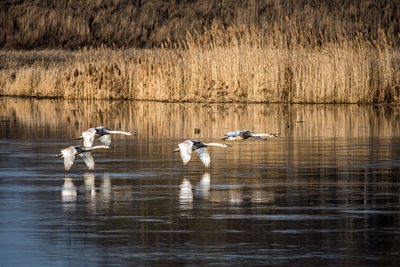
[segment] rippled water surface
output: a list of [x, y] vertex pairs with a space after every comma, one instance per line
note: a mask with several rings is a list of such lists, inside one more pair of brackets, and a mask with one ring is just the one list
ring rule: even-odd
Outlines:
[[[0, 265], [165, 265], [308, 265], [372, 265], [396, 265], [400, 256], [400, 132], [399, 109], [375, 106], [267, 105], [210, 105], [114, 102], [74, 102], [10, 99], [0, 99]], [[136, 136], [114, 136], [111, 149], [94, 151], [95, 170], [89, 171], [79, 156], [69, 173], [64, 171], [63, 161], [55, 156], [62, 149], [80, 142], [73, 139], [86, 129], [98, 125], [137, 132]], [[183, 166], [178, 154], [172, 152], [176, 145], [186, 139], [196, 139], [217, 142], [226, 132], [240, 129], [279, 133], [281, 137], [264, 142], [255, 140], [231, 141], [232, 148], [211, 148], [212, 168], [204, 168], [195, 153], [187, 166]], [[194, 128], [200, 129], [200, 134], [195, 134]]]

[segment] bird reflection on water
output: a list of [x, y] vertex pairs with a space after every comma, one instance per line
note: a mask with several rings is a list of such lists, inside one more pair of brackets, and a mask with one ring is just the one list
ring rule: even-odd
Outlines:
[[[87, 172], [83, 174], [83, 178], [85, 201], [86, 210], [90, 213], [94, 214], [100, 210], [105, 210], [110, 207], [111, 193], [111, 177], [107, 174], [103, 174], [101, 181], [98, 187], [96, 187], [96, 179], [95, 174]], [[77, 201], [78, 195], [78, 186], [76, 186], [71, 178], [67, 175], [64, 179], [64, 182], [62, 186], [61, 193], [62, 203], [64, 212], [70, 213], [76, 210]]]
[[181, 210], [189, 210], [193, 209], [193, 203], [194, 197], [199, 198], [205, 198], [205, 199], [210, 195], [209, 190], [210, 192], [210, 182], [211, 180], [210, 173], [207, 172], [202, 175], [200, 182], [196, 184], [195, 184], [194, 188], [193, 186], [189, 179], [185, 178], [182, 181], [180, 185], [179, 198], [180, 206]]
[[75, 210], [76, 209], [77, 189], [71, 178], [67, 175], [68, 176], [65, 176], [61, 191], [62, 203], [63, 208], [64, 212], [71, 212]]
[[[296, 105], [292, 106], [248, 105], [238, 113], [238, 106], [208, 106], [143, 103], [104, 104], [109, 112], [106, 118], [92, 117], [93, 110], [105, 108], [94, 103], [83, 105], [82, 112], [71, 114], [70, 109], [78, 107], [78, 103], [60, 105], [60, 101], [33, 103], [26, 104], [3, 104], [0, 110], [4, 115], [13, 118], [0, 131], [3, 135], [1, 169], [2, 223], [3, 251], [1, 262], [10, 265], [59, 265], [66, 261], [69, 265], [105, 265], [111, 259], [129, 265], [188, 265], [194, 262], [199, 265], [265, 265], [266, 259], [272, 265], [322, 265], [329, 261], [333, 265], [395, 265], [398, 261], [399, 217], [399, 135], [398, 111], [381, 107]], [[88, 121], [98, 124], [109, 123], [112, 128], [141, 128], [139, 140], [123, 142], [108, 151], [99, 151], [107, 155], [98, 159], [99, 166], [110, 172], [110, 180], [101, 173], [93, 172], [94, 177], [87, 187], [82, 177], [87, 168], [79, 158], [71, 170], [75, 172], [65, 179], [60, 160], [50, 159], [49, 148], [53, 151], [69, 146], [72, 138], [76, 137], [76, 129], [87, 128]], [[168, 153], [178, 141], [194, 137], [193, 127], [202, 127], [197, 139], [219, 136], [231, 129], [248, 129], [255, 126], [261, 132], [282, 130], [285, 137], [271, 142], [252, 140], [234, 142], [231, 149], [210, 148], [214, 167], [209, 169], [210, 180], [196, 154], [189, 168], [182, 168], [178, 154]], [[179, 198], [180, 185], [185, 178], [191, 190], [184, 198]], [[182, 210], [181, 201], [191, 206], [191, 210]], [[169, 121], [177, 122], [171, 128]]]
[[103, 174], [100, 186], [96, 187], [96, 182], [95, 175], [92, 173], [86, 172], [83, 177], [85, 188], [86, 204], [86, 208], [89, 213], [93, 214], [99, 212], [100, 210], [104, 211], [110, 209], [111, 191], [111, 180], [109, 174]]
[[210, 194], [210, 188], [211, 178], [210, 173], [207, 172], [203, 174], [199, 184], [196, 185], [196, 189], [195, 191], [198, 196], [203, 198], [207, 198]]
[[200, 181], [193, 186], [190, 178], [186, 177], [181, 181], [179, 194], [180, 208], [183, 210], [193, 209], [193, 203], [195, 199], [202, 199], [216, 203], [225, 203], [234, 206], [249, 203], [262, 203], [264, 204], [273, 203], [275, 199], [273, 192], [262, 187], [258, 188], [250, 188], [243, 186], [219, 185], [217, 190], [211, 190], [211, 174], [207, 172], [201, 176]]
[[181, 184], [180, 185], [179, 198], [180, 206], [181, 210], [191, 210], [193, 207], [193, 193], [192, 191], [193, 187], [190, 181], [185, 178], [184, 178]]

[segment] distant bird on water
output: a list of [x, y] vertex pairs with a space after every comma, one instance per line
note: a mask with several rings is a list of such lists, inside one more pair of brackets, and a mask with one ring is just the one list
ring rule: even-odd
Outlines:
[[265, 133], [254, 133], [250, 131], [244, 130], [238, 130], [240, 131], [233, 132], [229, 132], [223, 136], [222, 140], [242, 140], [250, 138], [266, 141], [268, 139], [265, 137], [272, 137], [276, 138], [279, 136], [276, 134], [272, 134], [274, 133], [269, 134]]
[[62, 150], [61, 149], [61, 154], [58, 154], [57, 157], [62, 157], [64, 158], [64, 162], [65, 170], [67, 171], [71, 168], [74, 163], [75, 157], [77, 155], [81, 156], [81, 157], [89, 169], [94, 169], [95, 164], [93, 158], [91, 154], [91, 150], [102, 148], [109, 148], [109, 146], [101, 145], [97, 146], [89, 147], [75, 146], [71, 146]]
[[98, 126], [100, 127], [91, 128], [83, 132], [82, 133], [80, 137], [75, 139], [83, 139], [83, 146], [86, 147], [91, 147], [93, 144], [94, 138], [99, 138], [100, 142], [104, 145], [108, 146], [111, 145], [111, 134], [121, 134], [130, 136], [136, 134], [134, 133], [124, 131], [120, 131], [112, 130], [103, 126]]
[[231, 147], [231, 146], [227, 144], [215, 143], [204, 143], [200, 141], [188, 140], [187, 140], [179, 144], [178, 143], [178, 148], [173, 151], [176, 152], [180, 152], [180, 155], [184, 165], [185, 165], [190, 161], [191, 157], [192, 151], [196, 151], [200, 159], [204, 165], [205, 167], [209, 167], [211, 163], [211, 159], [207, 147], [211, 146], [222, 147], [226, 148], [227, 147]]

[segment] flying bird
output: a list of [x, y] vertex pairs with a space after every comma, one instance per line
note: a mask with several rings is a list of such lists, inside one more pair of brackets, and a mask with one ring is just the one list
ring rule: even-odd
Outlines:
[[61, 149], [61, 154], [58, 154], [57, 157], [62, 157], [64, 158], [64, 162], [65, 170], [67, 171], [71, 168], [74, 163], [75, 157], [77, 155], [81, 156], [81, 157], [89, 169], [94, 169], [95, 164], [93, 158], [91, 154], [91, 150], [102, 148], [109, 148], [109, 146], [101, 145], [97, 146], [89, 147], [75, 146], [71, 146], [62, 150]]
[[173, 151], [176, 152], [180, 152], [180, 155], [184, 165], [185, 165], [190, 161], [191, 157], [192, 151], [196, 151], [200, 159], [204, 165], [205, 167], [209, 167], [211, 163], [211, 159], [209, 154], [208, 151], [208, 147], [210, 146], [223, 147], [231, 147], [231, 146], [227, 144], [215, 143], [204, 143], [200, 141], [188, 140], [187, 140], [179, 144], [178, 143], [178, 148]]
[[103, 126], [98, 126], [100, 127], [91, 128], [83, 132], [82, 133], [80, 137], [76, 138], [77, 139], [83, 139], [83, 146], [86, 147], [91, 147], [95, 138], [99, 138], [100, 142], [104, 145], [108, 146], [111, 145], [111, 134], [121, 134], [130, 136], [136, 134], [134, 133], [124, 131], [120, 131], [112, 130]]
[[233, 132], [229, 132], [223, 136], [222, 140], [244, 140], [250, 138], [258, 139], [259, 140], [265, 141], [268, 139], [265, 137], [272, 137], [277, 138], [278, 136], [277, 134], [269, 133], [271, 134], [265, 133], [254, 133], [250, 131], [244, 130], [238, 130], [240, 131]]

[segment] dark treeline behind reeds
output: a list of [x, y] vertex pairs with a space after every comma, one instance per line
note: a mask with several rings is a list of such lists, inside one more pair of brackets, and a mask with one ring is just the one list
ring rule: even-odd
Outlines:
[[293, 37], [285, 22], [287, 18], [306, 34], [310, 33], [317, 36], [323, 41], [337, 41], [342, 32], [349, 38], [355, 39], [359, 33], [370, 41], [379, 39], [380, 31], [384, 31], [389, 42], [394, 45], [399, 45], [400, 19], [400, 5], [398, 1], [388, 0], [253, 0], [246, 1], [238, 0], [169, 0], [163, 1], [113, 0], [4, 0], [0, 2], [0, 47], [10, 49], [58, 48], [75, 49], [87, 46], [96, 47], [102, 45], [122, 47], [151, 48], [168, 40], [174, 42], [185, 39], [187, 31], [201, 33], [212, 24], [225, 27], [236, 25], [255, 27], [266, 32], [277, 30], [286, 35], [288, 42]]

